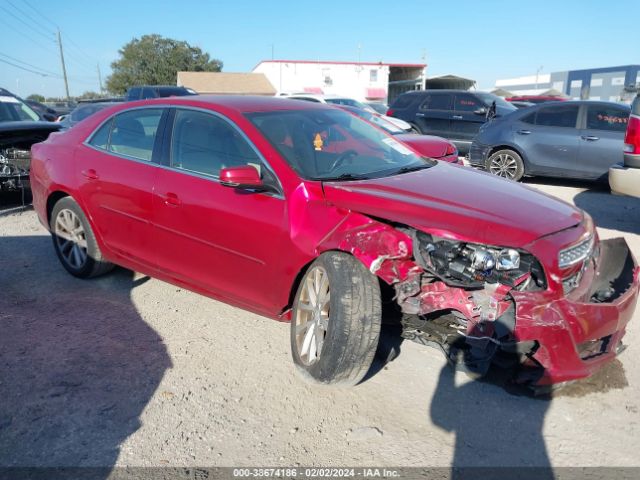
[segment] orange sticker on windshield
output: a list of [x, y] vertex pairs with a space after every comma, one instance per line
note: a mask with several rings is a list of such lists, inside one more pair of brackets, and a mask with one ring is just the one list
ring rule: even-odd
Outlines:
[[321, 137], [320, 133], [317, 133], [314, 139], [313, 144], [316, 151], [321, 151], [323, 146], [323, 141]]

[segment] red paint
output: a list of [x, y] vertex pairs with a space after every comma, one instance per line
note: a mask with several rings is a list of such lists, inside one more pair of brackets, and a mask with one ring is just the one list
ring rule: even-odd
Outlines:
[[[32, 147], [31, 181], [34, 207], [42, 223], [48, 225], [47, 200], [61, 193], [73, 196], [87, 214], [104, 255], [116, 263], [273, 318], [285, 320], [296, 278], [323, 250], [348, 251], [388, 284], [420, 278], [423, 269], [414, 262], [410, 235], [396, 225], [408, 226], [442, 237], [482, 244], [520, 248], [536, 256], [546, 272], [548, 289], [535, 292], [509, 292], [516, 302], [516, 327], [513, 335], [519, 340], [537, 340], [541, 345], [534, 358], [545, 367], [544, 384], [585, 377], [614, 356], [614, 351], [590, 361], [581, 361], [576, 350], [579, 343], [609, 334], [616, 346], [635, 308], [639, 283], [637, 266], [631, 287], [613, 303], [589, 304], [588, 291], [596, 273], [596, 266], [585, 272], [584, 285], [568, 296], [563, 295], [561, 279], [571, 271], [558, 269], [558, 252], [594, 231], [589, 218], [575, 207], [523, 185], [443, 162], [427, 170], [367, 181], [325, 182], [303, 180], [242, 114], [246, 112], [332, 107], [282, 99], [242, 97], [195, 97], [169, 98], [124, 104], [97, 113], [64, 134], [52, 134], [47, 141]], [[142, 105], [185, 105], [214, 111], [234, 122], [267, 160], [282, 186], [282, 195], [242, 191], [211, 180], [143, 162], [132, 162], [89, 147], [83, 143], [102, 121], [119, 111]], [[468, 300], [471, 292], [437, 283], [417, 287], [420, 312], [455, 308], [474, 321]], [[255, 174], [242, 167], [221, 172], [229, 182], [256, 181]], [[495, 293], [499, 313], [504, 311], [507, 292], [501, 286]]]
[[409, 146], [419, 154], [431, 158], [451, 163], [460, 164], [457, 148], [451, 142], [441, 137], [428, 135], [406, 134], [395, 135], [396, 139]]

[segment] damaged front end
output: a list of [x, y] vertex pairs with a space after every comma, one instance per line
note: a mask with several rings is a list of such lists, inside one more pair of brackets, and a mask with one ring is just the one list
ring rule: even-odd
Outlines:
[[59, 124], [44, 122], [26, 122], [8, 122], [0, 123], [0, 191], [17, 191], [29, 189], [29, 173], [31, 157], [30, 149], [33, 144], [41, 142], [47, 139], [50, 133], [59, 130]]
[[345, 240], [353, 254], [361, 258], [370, 270], [395, 288], [395, 299], [402, 312], [403, 337], [441, 350], [449, 361], [475, 376], [484, 376], [493, 363], [515, 368], [517, 382], [538, 387], [587, 377], [620, 351], [626, 325], [633, 314], [638, 295], [639, 269], [623, 238], [600, 242], [588, 218], [581, 225], [531, 243], [524, 248], [484, 245], [436, 236], [427, 232], [404, 226], [378, 224], [381, 231], [372, 232], [370, 227]]

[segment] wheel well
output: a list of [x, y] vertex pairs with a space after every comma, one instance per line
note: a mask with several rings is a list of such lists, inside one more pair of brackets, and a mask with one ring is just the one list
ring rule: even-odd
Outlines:
[[516, 148], [512, 146], [508, 145], [501, 145], [499, 146], [493, 147], [490, 151], [487, 157], [488, 158], [495, 153], [500, 150], [511, 150], [518, 154], [522, 159], [524, 164], [525, 158], [521, 152]]
[[47, 222], [50, 223], [51, 215], [53, 209], [56, 203], [61, 199], [65, 197], [70, 196], [65, 192], [57, 191], [54, 192], [48, 197], [46, 206], [47, 218]]

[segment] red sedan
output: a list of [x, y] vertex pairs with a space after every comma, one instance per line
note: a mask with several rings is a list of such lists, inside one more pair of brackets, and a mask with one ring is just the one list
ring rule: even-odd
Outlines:
[[275, 98], [199, 97], [171, 98], [128, 103], [99, 112], [62, 134], [54, 134], [32, 149], [31, 181], [35, 208], [42, 223], [51, 231], [55, 251], [66, 271], [83, 279], [106, 273], [116, 263], [272, 318], [290, 322], [292, 358], [306, 378], [323, 383], [353, 384], [361, 380], [371, 364], [380, 336], [383, 302], [395, 302], [402, 318], [403, 336], [442, 349], [450, 360], [482, 375], [496, 356], [513, 358], [519, 381], [541, 386], [587, 376], [616, 355], [638, 297], [639, 269], [623, 238], [600, 242], [590, 217], [573, 206], [501, 178], [420, 157], [393, 137], [349, 113], [330, 107]]

